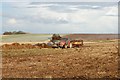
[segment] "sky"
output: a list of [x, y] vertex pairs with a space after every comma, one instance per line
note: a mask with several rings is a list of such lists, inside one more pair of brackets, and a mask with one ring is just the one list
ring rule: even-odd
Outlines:
[[58, 2], [54, 0], [50, 0], [53, 2], [44, 2], [36, 0], [5, 0], [0, 2], [0, 23], [2, 27], [0, 30], [0, 33], [2, 33], [6, 31], [19, 31], [19, 30], [32, 33], [74, 33], [118, 33], [118, 0], [107, 0], [107, 2], [104, 2], [99, 0], [95, 1], [96, 0], [89, 0], [92, 2], [86, 2], [82, 0], [80, 1], [76, 0], [62, 1]]

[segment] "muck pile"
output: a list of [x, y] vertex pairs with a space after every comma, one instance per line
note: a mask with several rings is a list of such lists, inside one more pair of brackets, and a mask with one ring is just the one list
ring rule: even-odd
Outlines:
[[5, 44], [0, 47], [3, 49], [27, 49], [40, 48], [49, 48], [51, 47], [47, 46], [47, 44], [43, 43], [38, 43], [33, 45], [28, 43], [24, 44], [17, 43], [14, 43], [10, 44]]

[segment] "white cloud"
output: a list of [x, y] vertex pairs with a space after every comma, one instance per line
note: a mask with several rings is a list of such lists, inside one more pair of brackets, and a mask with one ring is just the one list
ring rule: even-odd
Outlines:
[[[104, 7], [101, 9], [97, 9], [101, 7], [99, 6], [93, 6], [89, 5], [86, 7], [92, 7], [90, 8], [81, 8], [76, 6], [78, 5], [66, 5], [67, 9], [75, 10], [77, 11], [71, 11], [67, 12], [65, 8], [61, 9], [64, 11], [58, 12], [53, 9], [52, 11], [49, 7], [45, 7], [48, 6], [54, 6], [53, 4], [49, 5], [44, 4], [40, 5], [35, 5], [39, 8], [29, 8], [21, 7], [23, 8], [18, 8], [18, 12], [19, 18], [14, 17], [16, 13], [15, 12], [12, 16], [15, 18], [10, 18], [8, 21], [9, 25], [15, 25], [14, 29], [19, 29], [30, 30], [32, 32], [64, 32], [62, 33], [69, 32], [69, 33], [76, 32], [95, 32], [115, 32], [117, 28], [117, 17], [113, 16], [108, 16], [108, 12], [110, 15], [117, 12], [116, 11], [117, 7], [112, 6]], [[26, 6], [30, 6], [32, 5], [28, 5]], [[64, 23], [64, 21], [66, 22], [68, 23]], [[58, 6], [57, 4], [54, 5]], [[83, 4], [82, 6], [84, 7]], [[34, 30], [33, 28], [34, 26]], [[92, 9], [93, 8], [95, 9]], [[23, 18], [20, 18], [21, 17]], [[52, 24], [53, 23], [55, 24]]]
[[91, 6], [94, 8], [99, 8], [101, 6]]
[[88, 0], [90, 1], [86, 0], [1, 0], [4, 2], [28, 2], [26, 1], [33, 2], [118, 2], [120, 0]]
[[55, 20], [57, 21], [62, 20], [67, 20], [67, 13], [60, 13], [53, 11], [52, 11], [47, 8], [39, 8], [33, 12], [37, 14], [34, 15], [34, 19], [35, 18], [39, 19], [37, 18], [41, 19], [40, 18], [44, 19]]
[[31, 2], [33, 0], [0, 0], [3, 2]]
[[8, 24], [12, 25], [17, 24], [17, 22], [15, 18], [10, 19], [8, 20]]
[[118, 14], [118, 8], [115, 6], [107, 8], [109, 11], [105, 14], [108, 16], [117, 16]]

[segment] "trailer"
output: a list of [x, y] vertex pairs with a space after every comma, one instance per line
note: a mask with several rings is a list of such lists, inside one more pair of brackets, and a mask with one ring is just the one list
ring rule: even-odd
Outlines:
[[83, 40], [71, 40], [69, 46], [71, 47], [69, 48], [79, 47], [83, 46]]
[[83, 46], [83, 40], [70, 40], [66, 38], [65, 38], [61, 40], [59, 44], [60, 47], [63, 48], [71, 48]]
[[51, 37], [50, 43], [49, 41], [47, 45], [50, 46], [52, 46], [54, 48], [59, 48], [57, 47], [64, 48], [71, 48], [83, 46], [83, 40], [74, 40], [76, 39], [72, 40], [68, 38], [63, 38], [58, 34], [53, 34], [52, 39]]

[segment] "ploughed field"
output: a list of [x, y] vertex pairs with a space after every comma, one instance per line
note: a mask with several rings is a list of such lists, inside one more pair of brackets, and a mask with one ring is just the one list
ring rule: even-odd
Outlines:
[[31, 48], [29, 49], [25, 48], [15, 49], [17, 48], [2, 49], [2, 76], [5, 78], [82, 78], [105, 78], [105, 77], [109, 78], [113, 78], [118, 77], [118, 45], [117, 40], [115, 41], [110, 41], [90, 43], [84, 43], [84, 46], [83, 46], [79, 48], [69, 48], [65, 49], [57, 48]]

